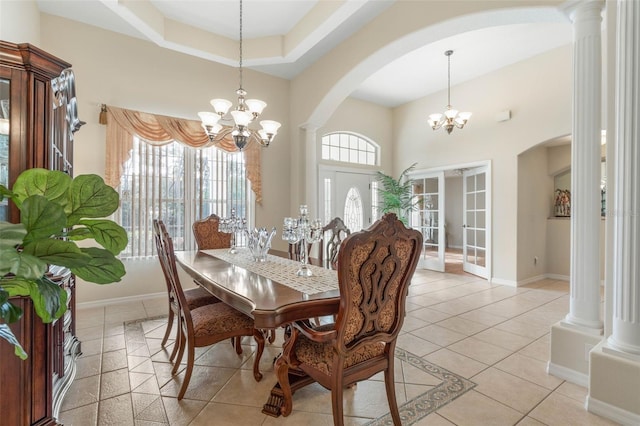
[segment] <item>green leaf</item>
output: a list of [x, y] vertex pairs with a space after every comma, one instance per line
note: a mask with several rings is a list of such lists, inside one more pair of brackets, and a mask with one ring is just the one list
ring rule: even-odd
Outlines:
[[0, 338], [2, 338], [14, 346], [14, 351], [15, 355], [19, 357], [23, 360], [27, 359], [28, 356], [16, 338], [7, 324], [0, 324]]
[[2, 201], [6, 198], [12, 198], [13, 194], [8, 188], [3, 185], [0, 185], [0, 201]]
[[65, 290], [59, 285], [43, 277], [36, 281], [36, 288], [30, 294], [36, 312], [43, 322], [49, 323], [56, 319], [60, 318], [66, 310], [67, 294]]
[[70, 268], [74, 273], [83, 280], [99, 284], [106, 284], [120, 281], [126, 272], [124, 266], [120, 260], [115, 257], [112, 253], [104, 249], [96, 248], [83, 248], [82, 251], [90, 256], [91, 260], [88, 265], [77, 268]]
[[84, 253], [72, 242], [54, 239], [47, 239], [45, 240], [39, 240], [33, 243], [25, 244], [23, 251], [24, 254], [29, 254], [39, 258], [45, 262], [54, 265], [72, 268], [84, 266], [90, 262], [90, 256]]
[[6, 323], [12, 323], [17, 321], [23, 316], [23, 311], [20, 307], [13, 305], [10, 301], [6, 301], [0, 305], [0, 318]]
[[126, 248], [128, 241], [128, 237], [125, 230], [114, 222], [106, 219], [102, 219], [100, 220], [81, 220], [80, 224], [85, 226], [90, 230], [93, 237], [98, 243], [115, 255], [116, 255]]
[[63, 172], [59, 171], [53, 171], [39, 168], [24, 170], [18, 177], [13, 187], [13, 200], [19, 208], [26, 199], [33, 195], [41, 195], [51, 201], [63, 206], [67, 204], [68, 197], [67, 192], [72, 180], [70, 176]]
[[24, 240], [24, 244], [56, 235], [63, 229], [66, 223], [66, 216], [63, 207], [55, 203], [40, 195], [33, 195], [25, 199], [21, 207], [21, 221], [27, 230], [27, 235]]
[[14, 224], [6, 222], [0, 222], [0, 249], [5, 248], [11, 248], [15, 249], [16, 246], [21, 245], [25, 236], [27, 232], [23, 224]]
[[72, 181], [70, 193], [71, 195], [71, 203], [69, 207], [68, 214], [67, 225], [71, 226], [79, 223], [80, 219], [85, 218], [99, 218], [108, 216], [118, 209], [119, 201], [119, 195], [114, 189], [104, 183], [103, 179], [97, 175], [80, 175]]
[[60, 317], [66, 311], [67, 293], [61, 286], [51, 281], [44, 277], [41, 277], [36, 280], [27, 280], [17, 277], [12, 278], [0, 281], [3, 287], [11, 297], [18, 296], [26, 296], [30, 297], [37, 315], [41, 318], [43, 322], [48, 323]]
[[0, 276], [10, 273], [28, 279], [36, 279], [40, 277], [46, 272], [47, 268], [46, 262], [36, 257], [24, 252], [18, 252], [12, 248], [0, 249]]
[[93, 238], [93, 234], [89, 228], [83, 227], [75, 227], [67, 232], [66, 236], [73, 241], [78, 241]]

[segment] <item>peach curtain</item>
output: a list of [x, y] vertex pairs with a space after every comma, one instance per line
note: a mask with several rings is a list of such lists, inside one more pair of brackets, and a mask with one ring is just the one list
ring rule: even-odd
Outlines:
[[[234, 152], [238, 151], [230, 135], [218, 142], [210, 142], [199, 121], [183, 119], [106, 106], [106, 159], [105, 182], [114, 188], [118, 186], [123, 172], [123, 165], [131, 156], [134, 135], [151, 145], [160, 146], [176, 141], [192, 148], [201, 148], [214, 146], [227, 152]], [[256, 143], [249, 143], [243, 153], [245, 160], [247, 177], [256, 196], [256, 202], [261, 203], [261, 191], [260, 146]]]

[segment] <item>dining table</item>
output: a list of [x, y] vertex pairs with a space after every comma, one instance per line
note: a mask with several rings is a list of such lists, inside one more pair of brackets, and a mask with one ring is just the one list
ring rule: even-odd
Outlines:
[[[322, 266], [317, 259], [310, 259], [309, 266], [314, 275], [307, 277], [295, 275], [301, 262], [289, 259], [286, 251], [270, 250], [265, 262], [256, 262], [247, 248], [240, 248], [236, 254], [229, 253], [229, 249], [223, 249], [192, 251], [179, 251], [175, 252], [177, 263], [193, 278], [196, 283], [225, 303], [253, 318], [256, 329], [271, 330], [287, 326], [291, 322], [334, 315], [338, 312], [340, 299], [336, 271]], [[263, 408], [263, 413], [276, 417], [280, 415], [280, 408], [284, 403], [284, 397], [277, 382]], [[292, 377], [292, 391], [313, 382], [307, 377]]]

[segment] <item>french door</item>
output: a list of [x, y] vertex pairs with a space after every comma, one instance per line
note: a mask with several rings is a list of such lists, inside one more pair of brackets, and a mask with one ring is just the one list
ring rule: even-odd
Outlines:
[[485, 278], [489, 277], [488, 265], [490, 265], [489, 252], [490, 240], [490, 204], [488, 168], [484, 166], [463, 171], [463, 191], [464, 195], [463, 204], [464, 216], [463, 225], [464, 229], [463, 236], [463, 271]]
[[420, 267], [441, 272], [445, 272], [445, 195], [444, 186], [445, 182], [444, 171], [440, 171], [412, 180], [413, 194], [418, 207], [411, 212], [410, 225], [415, 229], [420, 230], [423, 235], [423, 245], [422, 254], [419, 263]]

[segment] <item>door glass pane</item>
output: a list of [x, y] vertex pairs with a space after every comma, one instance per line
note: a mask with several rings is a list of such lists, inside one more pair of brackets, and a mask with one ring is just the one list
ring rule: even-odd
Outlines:
[[485, 209], [485, 193], [483, 192], [479, 193], [477, 193], [476, 200], [476, 209]]
[[485, 267], [486, 265], [486, 259], [485, 250], [479, 249], [477, 249], [476, 252], [476, 264], [479, 266]]
[[468, 193], [466, 196], [466, 209], [469, 210], [475, 210], [476, 206], [475, 205], [475, 194], [471, 193]]
[[361, 230], [363, 227], [363, 210], [362, 199], [360, 194], [356, 187], [351, 187], [348, 192], [345, 200], [344, 217], [345, 226], [351, 230]]
[[466, 215], [467, 217], [466, 222], [466, 226], [468, 227], [472, 227], [472, 228], [476, 226], [475, 217], [475, 213], [472, 211], [467, 211]]
[[477, 191], [486, 190], [486, 175], [485, 173], [481, 173], [477, 175], [476, 176], [476, 189]]
[[437, 194], [438, 192], [438, 179], [436, 178], [429, 178], [425, 179], [425, 192], [428, 193]]
[[485, 239], [486, 233], [484, 230], [476, 230], [476, 246], [483, 248], [486, 247], [486, 243]]
[[466, 188], [467, 192], [472, 192], [476, 190], [475, 185], [475, 176], [471, 175], [473, 176], [467, 176], [466, 179]]
[[466, 229], [467, 241], [467, 245], [471, 246], [475, 246], [476, 245], [475, 240], [475, 230], [471, 229]]
[[477, 224], [477, 228], [485, 229], [486, 227], [486, 212], [484, 211], [477, 211], [476, 214]]

